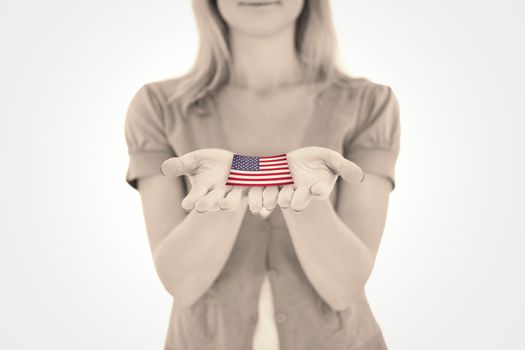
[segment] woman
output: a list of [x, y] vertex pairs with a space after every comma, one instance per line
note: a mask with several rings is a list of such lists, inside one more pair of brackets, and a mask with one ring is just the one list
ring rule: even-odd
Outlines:
[[[364, 78], [352, 77], [337, 69], [334, 62], [335, 42], [328, 1], [312, 0], [253, 1], [219, 0], [194, 0], [193, 4], [201, 39], [198, 59], [192, 70], [184, 76], [144, 84], [132, 99], [126, 116], [126, 137], [130, 158], [126, 181], [140, 192], [149, 240], [157, 272], [165, 288], [174, 298], [165, 345], [165, 350], [222, 349], [228, 350], [387, 349], [382, 332], [371, 311], [363, 288], [372, 270], [385, 223], [389, 193], [395, 188], [394, 169], [399, 150], [400, 131], [398, 102], [390, 87]], [[281, 186], [241, 186], [225, 185], [234, 155], [258, 157], [285, 155], [295, 183]]]

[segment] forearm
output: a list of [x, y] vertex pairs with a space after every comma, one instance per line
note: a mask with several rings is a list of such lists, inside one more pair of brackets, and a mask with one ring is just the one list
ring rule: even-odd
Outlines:
[[240, 208], [234, 211], [222, 211], [198, 213], [194, 210], [187, 214], [183, 221], [179, 224], [167, 235], [154, 252], [155, 265], [159, 276], [166, 290], [185, 305], [191, 305], [203, 295], [217, 277], [227, 261], [236, 239], [247, 205], [247, 199], [243, 196]]
[[349, 306], [355, 297], [361, 293], [373, 267], [373, 259], [367, 247], [359, 238], [340, 218], [329, 199], [323, 200], [312, 200], [308, 206], [301, 212], [296, 212], [289, 208], [283, 209], [283, 215], [287, 223], [292, 240], [298, 257], [305, 272], [315, 289], [333, 309], [341, 310]]

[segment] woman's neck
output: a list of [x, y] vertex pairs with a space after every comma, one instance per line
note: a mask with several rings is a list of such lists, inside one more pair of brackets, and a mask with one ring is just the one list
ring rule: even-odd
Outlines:
[[258, 91], [269, 91], [275, 88], [302, 83], [304, 79], [304, 72], [300, 61], [295, 50], [294, 41], [294, 27], [291, 26], [271, 36], [254, 36], [234, 30], [231, 33], [231, 39], [233, 59], [233, 70], [230, 84]]

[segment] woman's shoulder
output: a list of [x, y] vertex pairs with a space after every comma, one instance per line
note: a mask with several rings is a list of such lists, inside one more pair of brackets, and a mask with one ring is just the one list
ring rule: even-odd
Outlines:
[[378, 81], [372, 79], [368, 77], [362, 76], [353, 75], [349, 73], [341, 71], [336, 72], [335, 84], [334, 85], [344, 90], [359, 91], [380, 90], [385, 89], [390, 87], [385, 84]]
[[338, 94], [340, 102], [346, 105], [374, 104], [378, 101], [388, 97], [393, 94], [390, 85], [380, 82], [364, 76], [357, 76], [342, 72], [337, 74], [334, 86], [336, 86], [340, 93]]
[[153, 91], [159, 101], [164, 104], [167, 104], [171, 102], [173, 98], [177, 93], [181, 84], [180, 84], [183, 79], [183, 76], [178, 76], [174, 77], [170, 77], [162, 79], [153, 80], [145, 83], [142, 85], [147, 89]]

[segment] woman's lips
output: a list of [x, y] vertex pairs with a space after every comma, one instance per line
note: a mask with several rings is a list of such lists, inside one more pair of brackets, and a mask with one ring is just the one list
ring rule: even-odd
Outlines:
[[276, 5], [281, 3], [281, 1], [240, 1], [237, 3], [241, 6], [261, 6]]

